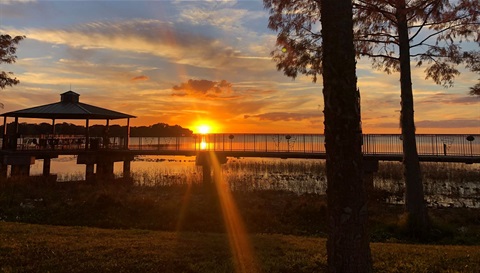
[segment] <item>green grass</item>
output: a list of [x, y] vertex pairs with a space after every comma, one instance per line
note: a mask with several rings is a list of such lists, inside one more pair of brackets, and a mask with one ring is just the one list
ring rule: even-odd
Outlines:
[[[0, 222], [0, 272], [210, 272], [234, 272], [233, 264], [227, 236], [222, 233], [174, 232], [135, 230], [116, 230], [81, 227], [66, 227]], [[385, 243], [371, 243], [375, 272], [480, 272], [480, 246], [440, 246]], [[248, 236], [253, 248], [253, 255], [262, 272], [326, 272], [326, 258], [325, 239], [321, 238], [273, 234], [256, 234]]]

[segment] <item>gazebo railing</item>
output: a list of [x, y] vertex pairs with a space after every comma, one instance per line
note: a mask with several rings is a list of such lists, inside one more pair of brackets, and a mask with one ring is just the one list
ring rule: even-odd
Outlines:
[[[24, 135], [26, 136], [21, 136], [17, 139], [16, 143], [12, 141], [6, 145], [6, 149], [13, 150], [86, 150], [87, 138], [83, 135]], [[125, 149], [124, 138], [120, 137], [111, 137], [107, 138], [97, 137], [89, 137], [88, 145], [89, 144], [88, 150], [109, 149]], [[3, 139], [0, 139], [1, 147], [3, 147]]]

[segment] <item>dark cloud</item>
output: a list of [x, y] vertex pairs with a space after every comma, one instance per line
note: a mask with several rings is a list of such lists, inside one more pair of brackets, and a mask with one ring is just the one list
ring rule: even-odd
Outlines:
[[[451, 120], [423, 120], [415, 122], [416, 127], [421, 128], [480, 128], [480, 120], [460, 119], [455, 119]], [[389, 128], [400, 128], [399, 123], [379, 123], [371, 126]]]
[[184, 96], [188, 95], [198, 97], [204, 97], [213, 99], [218, 98], [223, 98], [227, 97], [231, 98], [231, 94], [233, 91], [232, 84], [225, 80], [217, 81], [203, 80], [205, 79], [197, 80], [191, 79], [186, 82], [172, 87], [173, 95], [178, 96]]
[[453, 120], [438, 120], [440, 121], [425, 120], [416, 122], [416, 126], [418, 127], [427, 128], [480, 128], [480, 120], [459, 119], [455, 119]]
[[140, 75], [142, 76], [137, 76], [132, 78], [131, 81], [144, 81], [149, 80], [149, 77], [144, 75]]
[[300, 113], [278, 112], [269, 112], [271, 113], [267, 113], [255, 115], [244, 115], [245, 120], [246, 119], [251, 118], [256, 118], [262, 121], [297, 121], [306, 120], [314, 118], [318, 118], [322, 115], [319, 113]]
[[454, 104], [459, 104], [466, 105], [480, 103], [480, 98], [475, 96], [471, 96], [466, 93], [464, 94], [436, 93], [431, 96], [418, 100], [419, 103], [433, 103]]

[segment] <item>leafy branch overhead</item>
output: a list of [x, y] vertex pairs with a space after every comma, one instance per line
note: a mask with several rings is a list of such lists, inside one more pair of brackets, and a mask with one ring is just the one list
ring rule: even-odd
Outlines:
[[[467, 49], [480, 45], [480, 2], [476, 0], [461, 0], [457, 1], [437, 0], [418, 0], [408, 1], [405, 9], [399, 9], [396, 0], [354, 0], [354, 30], [356, 51], [357, 57], [365, 56], [371, 59], [374, 68], [390, 73], [399, 71], [399, 51], [400, 41], [397, 29], [399, 13], [405, 13], [409, 34], [410, 59], [418, 66], [425, 66], [426, 79], [430, 78], [436, 83], [447, 87], [452, 86], [455, 78], [459, 74], [458, 65], [463, 64], [478, 73], [478, 70], [472, 69], [473, 57]], [[269, 28], [278, 32], [277, 39], [277, 47], [271, 54], [277, 65], [277, 69], [283, 71], [287, 76], [295, 78], [299, 74], [304, 74], [312, 77], [313, 81], [317, 81], [317, 76], [322, 73], [321, 61], [322, 55], [322, 42], [320, 20], [320, 9], [319, 0], [290, 1], [286, 0], [264, 0], [264, 5], [270, 11]]]
[[[24, 36], [16, 36], [12, 38], [9, 34], [0, 34], [0, 64], [5, 63], [10, 64], [15, 63], [17, 58], [16, 53], [18, 43], [26, 37]], [[7, 86], [12, 86], [18, 84], [19, 80], [13, 76], [13, 72], [0, 71], [0, 88], [3, 89]]]
[[[470, 54], [470, 58], [468, 59], [467, 66], [470, 70], [479, 74], [480, 74], [480, 51], [472, 51], [465, 54]], [[480, 96], [480, 78], [477, 84], [470, 88], [470, 94]]]

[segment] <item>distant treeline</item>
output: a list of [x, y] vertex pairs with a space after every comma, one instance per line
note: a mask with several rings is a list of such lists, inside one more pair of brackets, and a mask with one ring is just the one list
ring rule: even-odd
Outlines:
[[[190, 130], [177, 125], [171, 126], [164, 123], [158, 123], [153, 125], [148, 126], [130, 127], [130, 135], [133, 137], [146, 137], [169, 136], [190, 136], [194, 133]], [[52, 124], [44, 123], [37, 124], [19, 123], [19, 135], [33, 135], [52, 134]], [[55, 134], [66, 135], [85, 135], [86, 130], [84, 126], [64, 122], [64, 123], [55, 124]], [[108, 135], [112, 137], [119, 136], [124, 136], [126, 132], [126, 126], [114, 125], [110, 125], [108, 128]], [[106, 125], [91, 125], [89, 132], [92, 137], [98, 136], [99, 137], [104, 136], [106, 129]], [[8, 135], [12, 135], [14, 131], [14, 122], [7, 124]], [[3, 124], [0, 127], [3, 133]]]

